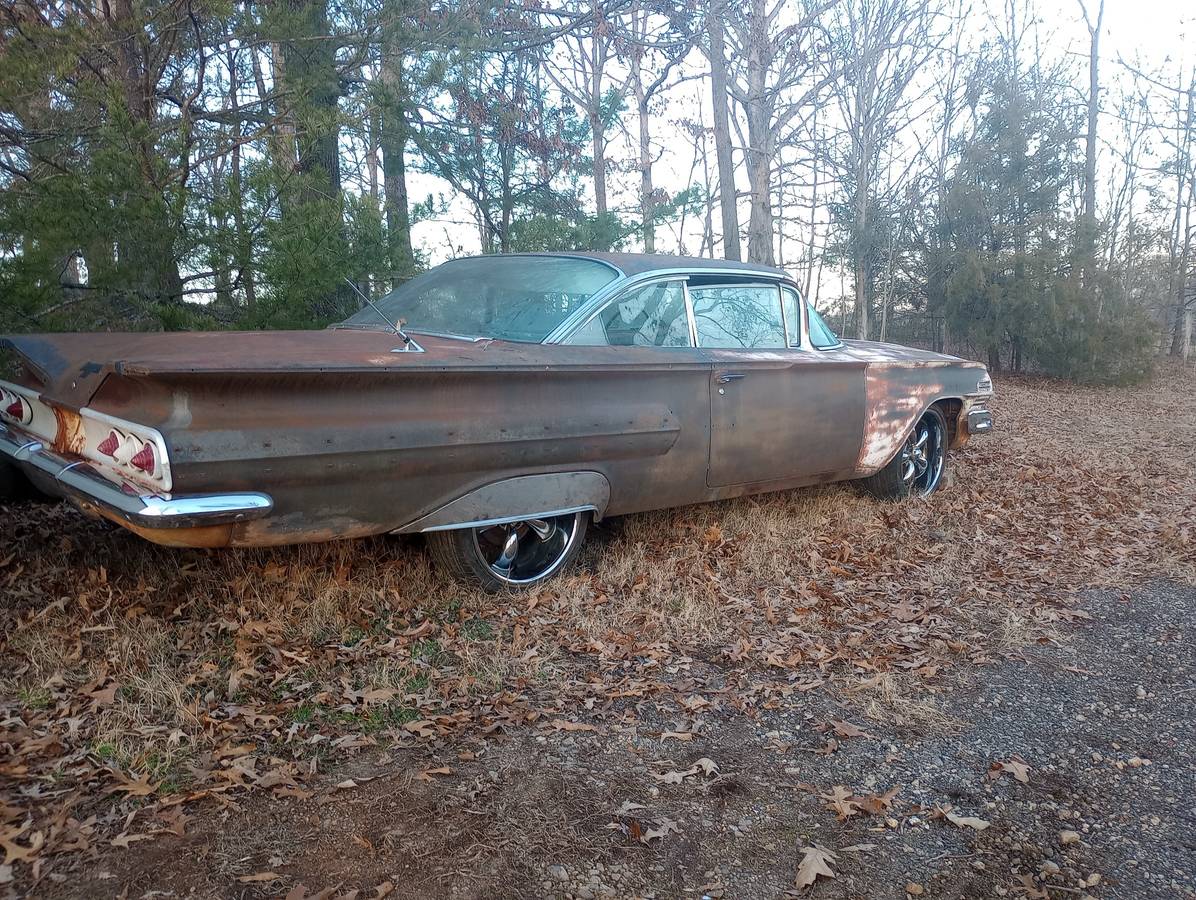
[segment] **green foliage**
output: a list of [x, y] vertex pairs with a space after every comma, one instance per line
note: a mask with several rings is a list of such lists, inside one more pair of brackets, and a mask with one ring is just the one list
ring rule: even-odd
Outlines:
[[519, 252], [555, 252], [585, 250], [599, 250], [606, 251], [623, 249], [632, 235], [638, 231], [640, 223], [624, 220], [612, 211], [600, 216], [593, 216], [580, 213], [572, 220], [548, 215], [534, 215], [521, 217], [511, 225], [510, 249]]
[[998, 372], [1007, 365], [1016, 372], [1029, 365], [1048, 373], [1083, 381], [1127, 381], [1148, 373], [1151, 345], [1148, 328], [1133, 307], [1112, 295], [1112, 285], [1081, 285], [1072, 254], [1076, 232], [1063, 195], [1071, 175], [1070, 160], [1077, 125], [1059, 112], [1067, 108], [1050, 80], [1003, 78], [992, 80], [981, 99], [983, 110], [976, 132], [964, 147], [938, 213], [939, 244], [929, 253], [935, 311], [945, 316], [953, 334], [962, 335], [986, 351], [990, 368]]
[[[1119, 297], [1106, 298], [1102, 304], [1092, 305], [1073, 279], [1058, 283], [1048, 306], [1041, 310], [1028, 343], [1030, 356], [1042, 371], [1053, 376], [1080, 382], [1126, 384], [1138, 382], [1150, 375], [1154, 358], [1155, 329], [1143, 310]], [[1117, 289], [1111, 285], [1102, 285], [1102, 295], [1111, 294]]]

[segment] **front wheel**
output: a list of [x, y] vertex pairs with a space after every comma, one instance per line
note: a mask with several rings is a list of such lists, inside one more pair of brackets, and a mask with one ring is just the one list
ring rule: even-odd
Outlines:
[[862, 480], [862, 485], [868, 492], [881, 499], [893, 500], [909, 497], [927, 497], [939, 487], [946, 473], [948, 452], [948, 435], [946, 419], [938, 407], [931, 407], [919, 420], [899, 452], [883, 469]]
[[527, 588], [542, 582], [567, 567], [579, 552], [589, 522], [589, 512], [579, 512], [553, 517], [531, 519], [505, 524], [431, 532], [428, 536], [429, 547], [436, 563], [457, 580], [473, 584], [491, 593], [507, 588]]

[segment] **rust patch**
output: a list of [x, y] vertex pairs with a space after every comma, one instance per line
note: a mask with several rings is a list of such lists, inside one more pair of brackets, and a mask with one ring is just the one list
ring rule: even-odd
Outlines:
[[52, 445], [53, 449], [61, 453], [81, 456], [85, 455], [86, 440], [84, 428], [81, 417], [76, 413], [55, 405], [51, 407], [57, 421], [57, 432]]
[[160, 545], [173, 548], [221, 548], [230, 546], [234, 524], [214, 525], [190, 528], [147, 528], [135, 525], [123, 519], [102, 507], [82, 501], [76, 501], [76, 505], [86, 513], [99, 516], [113, 522], [147, 540]]

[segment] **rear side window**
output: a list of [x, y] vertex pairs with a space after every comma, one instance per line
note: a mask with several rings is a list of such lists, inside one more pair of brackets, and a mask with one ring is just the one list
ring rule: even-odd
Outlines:
[[780, 293], [776, 285], [748, 285], [690, 287], [699, 346], [709, 348], [752, 349], [785, 348], [787, 344], [780, 303]]
[[578, 345], [692, 347], [683, 284], [679, 281], [654, 283], [627, 292], [611, 302], [593, 319], [569, 338], [568, 343]]

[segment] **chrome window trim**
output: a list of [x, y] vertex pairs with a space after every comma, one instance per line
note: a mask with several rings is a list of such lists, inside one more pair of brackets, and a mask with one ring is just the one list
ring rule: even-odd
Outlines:
[[[786, 281], [781, 286], [782, 293], [787, 288], [792, 290], [797, 299], [797, 305], [799, 321], [799, 342], [795, 345], [790, 345], [791, 349], [799, 349], [807, 352], [814, 349], [810, 341], [809, 323], [807, 313], [806, 302], [801, 290], [795, 283]], [[782, 297], [782, 308], [784, 309], [784, 301]]]
[[694, 349], [698, 348], [697, 338], [696, 319], [694, 311], [693, 303], [689, 288], [688, 277], [683, 283], [684, 299], [690, 336], [691, 344]]
[[578, 328], [587, 322], [593, 315], [619, 292], [657, 280], [674, 280], [700, 276], [746, 277], [765, 281], [780, 282], [787, 280], [785, 273], [762, 272], [748, 269], [720, 268], [692, 268], [678, 267], [657, 269], [632, 276], [618, 278], [595, 293], [591, 298], [568, 317], [541, 342], [545, 344], [560, 344]]
[[[788, 334], [785, 325], [785, 319], [784, 306], [780, 291], [781, 284], [785, 282], [785, 278], [777, 278], [776, 283], [776, 299], [780, 308], [784, 345], [780, 347], [765, 347], [719, 348], [709, 347], [703, 348], [697, 341], [696, 314], [694, 320], [694, 331], [695, 345], [700, 349], [741, 351], [762, 350], [775, 351], [793, 349], [788, 342]], [[737, 283], [724, 284], [714, 283], [700, 285], [698, 289], [703, 290], [708, 288], [713, 289], [744, 287], [745, 285]], [[687, 289], [687, 301], [690, 296]], [[692, 301], [689, 309], [692, 313]]]
[[[687, 276], [670, 275], [662, 276], [655, 273], [647, 273], [650, 277], [628, 279], [622, 282], [622, 289], [605, 299], [601, 305], [588, 313], [584, 319], [576, 323], [568, 334], [559, 339], [556, 343], [567, 344], [570, 338], [586, 327], [612, 304], [618, 302], [629, 294], [656, 283], [680, 282], [685, 296], [687, 315], [691, 324], [690, 332], [691, 347], [672, 347], [660, 346], [656, 349], [695, 349], [691, 310], [689, 306], [687, 283]], [[615, 346], [607, 344], [598, 346]], [[551, 343], [546, 338], [545, 343]]]

